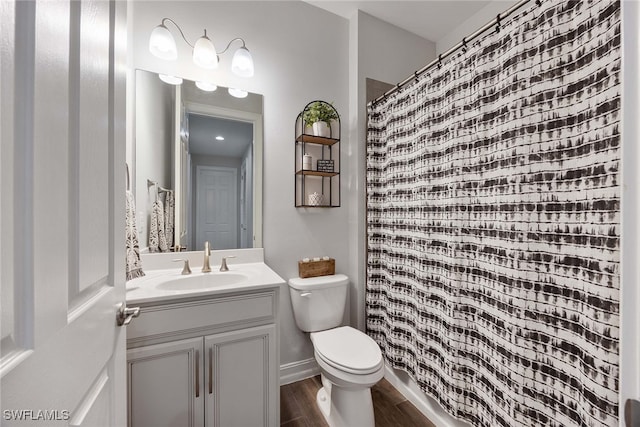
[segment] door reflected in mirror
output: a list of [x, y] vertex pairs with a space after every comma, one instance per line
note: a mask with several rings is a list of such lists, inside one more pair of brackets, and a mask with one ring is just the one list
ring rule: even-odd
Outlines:
[[[136, 69], [135, 96], [135, 140], [134, 189], [137, 205], [138, 228], [142, 250], [159, 251], [153, 239], [164, 231], [169, 249], [178, 245], [189, 250], [202, 250], [205, 241], [209, 241], [213, 249], [226, 249], [262, 247], [262, 95], [250, 93], [242, 99], [231, 96], [226, 88], [219, 87], [214, 91], [205, 91], [198, 87], [211, 88], [186, 80], [176, 86], [165, 83], [159, 79], [157, 74]], [[167, 220], [170, 215], [164, 215], [162, 228], [155, 213], [160, 203], [165, 210], [172, 193], [175, 206], [173, 222]]]

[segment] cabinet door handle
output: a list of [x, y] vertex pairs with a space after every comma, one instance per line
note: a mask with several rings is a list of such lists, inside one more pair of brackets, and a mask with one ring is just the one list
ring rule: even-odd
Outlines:
[[196, 350], [195, 357], [195, 388], [196, 398], [198, 398], [200, 393], [199, 390], [199, 368], [200, 364], [199, 357], [199, 350]]
[[211, 346], [209, 349], [209, 394], [212, 394], [213, 388], [213, 349]]

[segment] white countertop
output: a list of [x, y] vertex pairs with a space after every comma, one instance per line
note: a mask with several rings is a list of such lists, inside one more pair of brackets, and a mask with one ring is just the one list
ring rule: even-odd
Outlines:
[[[202, 273], [199, 266], [191, 265], [192, 275], [181, 275], [182, 263], [175, 263], [175, 267], [164, 269], [157, 269], [145, 270], [145, 276], [131, 280], [126, 283], [126, 299], [128, 305], [147, 303], [157, 303], [183, 299], [191, 299], [201, 297], [205, 298], [225, 293], [248, 291], [277, 286], [286, 283], [282, 278], [263, 262], [244, 262], [236, 263], [237, 259], [229, 260], [228, 264], [229, 272], [219, 272], [219, 257], [212, 253], [211, 273]], [[219, 277], [230, 274], [247, 276], [240, 283], [226, 284], [214, 284], [210, 287], [189, 289], [187, 284], [184, 290], [180, 288], [180, 280], [187, 279], [192, 283], [196, 281], [203, 282], [210, 279], [212, 283]], [[176, 281], [173, 287], [178, 289], [166, 290], [157, 286], [168, 281]], [[256, 261], [255, 257], [246, 260]], [[172, 255], [176, 258], [181, 257], [176, 254]]]

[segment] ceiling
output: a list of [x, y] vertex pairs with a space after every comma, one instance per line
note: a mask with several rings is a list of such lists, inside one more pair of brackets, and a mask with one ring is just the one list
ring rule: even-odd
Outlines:
[[437, 42], [451, 31], [492, 1], [486, 0], [415, 0], [411, 1], [401, 0], [369, 0], [353, 1], [331, 0], [306, 0], [306, 2], [323, 9], [348, 19], [352, 17], [356, 11], [360, 10], [370, 15], [420, 36], [433, 42]]
[[[253, 123], [225, 119], [214, 117], [195, 114], [191, 113], [189, 116], [189, 150], [191, 154], [241, 158], [252, 143], [253, 141]], [[214, 138], [217, 136], [225, 137], [223, 141], [219, 141]]]

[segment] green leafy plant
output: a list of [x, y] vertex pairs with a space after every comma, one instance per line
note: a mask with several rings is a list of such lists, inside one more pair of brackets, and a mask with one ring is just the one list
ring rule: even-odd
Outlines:
[[338, 114], [332, 106], [332, 104], [322, 101], [315, 101], [306, 108], [303, 113], [303, 119], [306, 125], [306, 126], [310, 126], [314, 123], [321, 121], [328, 123], [332, 120], [338, 119]]

